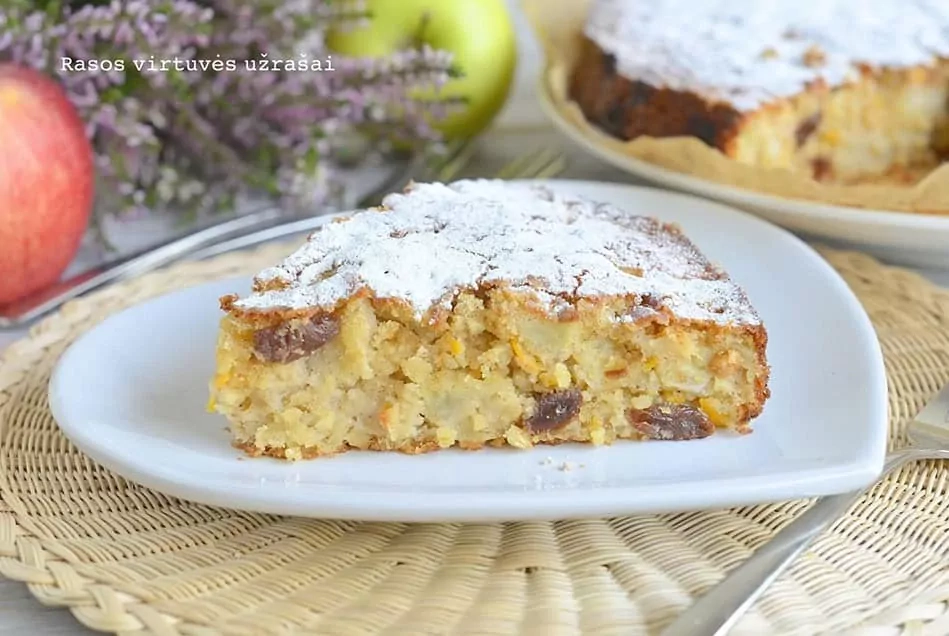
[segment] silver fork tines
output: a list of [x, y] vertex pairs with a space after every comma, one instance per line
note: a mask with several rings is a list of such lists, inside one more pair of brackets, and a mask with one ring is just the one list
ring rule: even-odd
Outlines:
[[949, 385], [947, 385], [923, 408], [909, 428], [909, 435], [914, 444], [918, 446], [928, 446], [939, 440], [945, 441], [949, 435]]
[[[865, 491], [857, 491], [830, 496], [821, 497], [805, 512], [777, 533], [773, 538], [763, 545], [746, 561], [734, 569], [721, 581], [699, 599], [662, 632], [660, 636], [721, 636], [727, 633], [765, 591], [816, 538], [853, 505]], [[909, 425], [908, 434], [911, 445], [888, 453], [884, 465], [883, 476], [912, 461], [939, 459], [949, 460], [949, 385], [946, 385], [930, 400]]]

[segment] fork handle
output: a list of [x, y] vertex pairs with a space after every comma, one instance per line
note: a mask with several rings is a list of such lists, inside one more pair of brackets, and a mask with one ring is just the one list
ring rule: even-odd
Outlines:
[[186, 235], [174, 238], [141, 251], [92, 268], [56, 283], [31, 295], [0, 307], [0, 329], [20, 327], [80, 296], [114, 281], [151, 271], [182, 257], [190, 251], [229, 236], [272, 225], [280, 220], [282, 213], [277, 207], [267, 206], [255, 210], [247, 214], [218, 222]]
[[[662, 632], [660, 636], [722, 636], [730, 630], [763, 593], [818, 536], [846, 512], [865, 490], [819, 498], [812, 507], [784, 528], [742, 564], [734, 569], [720, 582], [697, 601]], [[888, 456], [883, 475], [894, 470], [913, 457], [912, 453], [898, 452]]]

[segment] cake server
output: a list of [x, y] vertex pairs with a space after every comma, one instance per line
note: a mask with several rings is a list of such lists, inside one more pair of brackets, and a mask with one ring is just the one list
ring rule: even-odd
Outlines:
[[[812, 507], [784, 528], [695, 603], [662, 632], [660, 636], [720, 636], [726, 634], [763, 593], [814, 540], [835, 521], [844, 515], [851, 506], [866, 491], [858, 491], [819, 498]], [[909, 446], [888, 453], [883, 471], [883, 476], [912, 461], [939, 459], [949, 459], [949, 385], [946, 385], [923, 409], [908, 426]]]

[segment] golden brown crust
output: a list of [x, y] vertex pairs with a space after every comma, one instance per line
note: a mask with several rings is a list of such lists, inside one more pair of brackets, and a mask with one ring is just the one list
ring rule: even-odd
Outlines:
[[[225, 295], [219, 299], [221, 310], [252, 328], [262, 328], [297, 319], [317, 316], [338, 314], [348, 304], [358, 299], [367, 299], [378, 314], [408, 323], [415, 322], [414, 314], [408, 302], [397, 299], [376, 297], [370, 289], [364, 287], [332, 308], [320, 307], [311, 307], [296, 309], [279, 308], [246, 310], [233, 305], [239, 299], [236, 294]], [[491, 291], [499, 290], [508, 295], [522, 297], [525, 309], [538, 317], [564, 322], [572, 322], [581, 319], [583, 313], [595, 313], [605, 306], [618, 301], [630, 305], [637, 304], [638, 298], [636, 294], [620, 295], [585, 295], [581, 297], [563, 297], [569, 306], [553, 315], [547, 306], [527, 292], [514, 288], [506, 282], [498, 281], [475, 288], [460, 287], [457, 294], [470, 293], [484, 300]], [[665, 306], [655, 308], [665, 317], [663, 324], [671, 324], [675, 321], [700, 329], [713, 331], [730, 330], [735, 327], [698, 320], [679, 319]], [[439, 306], [429, 312], [418, 321], [430, 326], [447, 326], [448, 319], [452, 314], [452, 308]], [[702, 277], [709, 280], [726, 278], [726, 274], [709, 263]], [[753, 329], [758, 326], [747, 326]]]
[[692, 136], [728, 154], [731, 140], [735, 137], [745, 117], [729, 104], [711, 102], [695, 93], [674, 90], [623, 77], [616, 72], [616, 61], [612, 55], [603, 51], [592, 41], [584, 39], [576, 69], [572, 76], [568, 94], [580, 107], [587, 119], [611, 135], [623, 140], [630, 140], [640, 136], [663, 137]]
[[[814, 97], [817, 103], [823, 103], [834, 89], [821, 79], [809, 83], [799, 95], [792, 98], [774, 100], [753, 112], [743, 113], [728, 103], [712, 101], [693, 92], [675, 90], [624, 77], [617, 73], [615, 58], [589, 39], [582, 37], [576, 64], [570, 76], [566, 94], [580, 109], [587, 121], [611, 136], [628, 142], [639, 137], [665, 138], [672, 137], [693, 137], [733, 159], [738, 155], [736, 140], [742, 130], [756, 118], [766, 117], [806, 94]], [[913, 67], [905, 69], [882, 69], [858, 63], [860, 81], [878, 79], [888, 84], [896, 81], [906, 85], [934, 85], [945, 81], [944, 59], [934, 65]], [[932, 171], [933, 165], [895, 166], [881, 175], [861, 177], [861, 182], [870, 183], [874, 182], [912, 184], [917, 183]], [[802, 147], [818, 128], [820, 112], [803, 118], [795, 131], [797, 147]], [[826, 158], [818, 157], [812, 160], [811, 177], [817, 181], [833, 181], [834, 175], [832, 165]], [[932, 142], [932, 150], [939, 159], [949, 156], [949, 135], [936, 134]]]
[[322, 315], [332, 315], [338, 312], [342, 305], [353, 300], [364, 297], [371, 297], [373, 302], [379, 306], [387, 305], [403, 305], [405, 312], [409, 310], [407, 303], [401, 303], [387, 299], [380, 300], [373, 297], [369, 289], [361, 289], [344, 301], [333, 307], [280, 308], [245, 310], [234, 305], [240, 298], [235, 294], [230, 294], [220, 297], [219, 302], [221, 310], [250, 327], [256, 329], [269, 327], [299, 319], [306, 319]]
[[[327, 451], [314, 447], [306, 447], [299, 450], [301, 459], [311, 459], [319, 457], [328, 457], [354, 450], [360, 450], [380, 452], [396, 451], [406, 454], [420, 454], [434, 451], [442, 448], [434, 441], [412, 442], [396, 447], [390, 447], [377, 439], [373, 439], [363, 448], [356, 447], [349, 444], [344, 444], [335, 450]], [[259, 448], [251, 441], [235, 442], [234, 446], [252, 457], [269, 457], [277, 459], [286, 459], [286, 449], [273, 447]], [[475, 450], [480, 447], [470, 449]]]
[[[333, 456], [355, 450], [378, 452], [398, 452], [411, 455], [427, 453], [446, 449], [433, 440], [415, 441], [397, 446], [391, 446], [374, 437], [363, 447], [354, 446], [347, 443], [332, 451], [327, 451], [314, 447], [294, 449], [294, 454], [299, 450], [301, 460]], [[279, 459], [286, 459], [286, 449], [273, 447], [257, 448], [251, 440], [243, 442], [235, 442], [234, 446], [252, 457], [269, 457]], [[589, 438], [552, 438], [550, 434], [530, 435], [535, 445], [545, 445], [552, 446], [569, 443], [589, 443]], [[481, 450], [487, 447], [511, 447], [503, 438], [496, 438], [480, 443], [456, 444], [450, 448], [473, 451]], [[624, 436], [617, 436], [616, 439], [638, 440], [643, 437], [639, 434]]]
[[745, 409], [740, 417], [741, 421], [746, 423], [757, 417], [763, 410], [764, 405], [771, 395], [769, 383], [771, 370], [767, 362], [766, 354], [768, 338], [767, 332], [763, 326], [748, 330], [753, 335], [759, 367], [762, 371], [757, 378], [755, 384], [755, 391], [756, 401], [753, 407]]

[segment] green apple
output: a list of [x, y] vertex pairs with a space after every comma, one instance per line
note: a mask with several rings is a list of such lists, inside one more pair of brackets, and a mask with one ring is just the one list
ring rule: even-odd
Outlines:
[[331, 31], [326, 38], [328, 47], [339, 54], [356, 57], [381, 57], [397, 51], [426, 44], [435, 49], [451, 52], [454, 56], [454, 66], [461, 75], [451, 80], [435, 94], [431, 91], [418, 92], [415, 96], [421, 99], [442, 98], [461, 98], [465, 103], [435, 125], [447, 139], [474, 136], [488, 125], [504, 105], [513, 81], [517, 57], [517, 49], [513, 25], [504, 0], [367, 0], [366, 5], [371, 17], [368, 26], [356, 29]]

